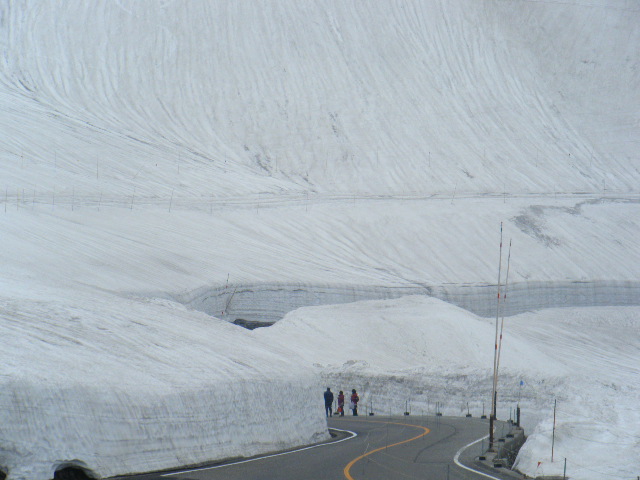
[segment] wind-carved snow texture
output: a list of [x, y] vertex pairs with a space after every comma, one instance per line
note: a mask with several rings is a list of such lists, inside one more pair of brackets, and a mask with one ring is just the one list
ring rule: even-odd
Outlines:
[[[568, 458], [568, 474], [572, 479], [635, 478], [638, 473], [638, 286], [640, 282], [638, 115], [640, 108], [640, 10], [635, 0], [548, 2], [441, 0], [366, 3], [277, 1], [263, 8], [251, 2], [7, 0], [0, 2], [0, 238], [0, 467], [11, 480], [49, 480], [57, 468], [75, 464], [101, 477], [173, 467], [304, 444], [328, 437], [320, 393], [328, 386], [360, 389], [364, 404], [386, 414], [423, 410], [433, 415], [436, 400], [446, 414], [478, 413], [490, 396], [500, 225], [503, 230], [502, 283], [511, 249], [499, 398], [500, 419], [520, 399], [529, 436], [517, 466], [531, 477], [562, 474], [562, 462], [550, 462], [552, 399], [558, 399], [557, 458]], [[277, 321], [274, 326], [250, 331], [229, 323], [237, 318]]]
[[583, 205], [591, 205], [605, 201], [605, 199], [598, 199], [582, 202], [577, 204], [573, 207], [559, 207], [553, 206], [533, 205], [527, 208], [527, 210], [513, 219], [515, 225], [524, 232], [541, 242], [547, 247], [560, 246], [559, 239], [551, 237], [543, 232], [547, 230], [544, 224], [545, 212], [551, 210], [561, 211], [564, 213], [572, 215], [581, 215]]
[[514, 222], [521, 230], [541, 242], [548, 247], [559, 246], [560, 243], [558, 239], [549, 236], [543, 233], [544, 229], [544, 226], [541, 222], [540, 214], [542, 213], [542, 208], [530, 207], [530, 214], [523, 214], [515, 217]]

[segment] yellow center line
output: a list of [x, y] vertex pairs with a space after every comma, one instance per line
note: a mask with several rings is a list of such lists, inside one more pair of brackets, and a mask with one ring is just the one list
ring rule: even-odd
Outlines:
[[353, 465], [364, 458], [372, 454], [388, 448], [396, 446], [413, 441], [422, 437], [429, 433], [430, 433], [430, 429], [419, 425], [415, 425], [400, 423], [393, 422], [375, 421], [369, 421], [366, 423], [379, 423], [396, 425], [412, 427], [417, 428], [424, 430], [421, 434], [409, 439], [389, 445], [386, 445], [373, 450], [358, 457], [354, 459], [345, 467], [343, 472], [345, 476], [348, 480], [354, 480], [350, 473], [350, 470]]

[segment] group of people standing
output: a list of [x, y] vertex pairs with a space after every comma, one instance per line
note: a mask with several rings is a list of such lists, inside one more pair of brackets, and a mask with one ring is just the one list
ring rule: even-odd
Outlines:
[[[328, 417], [332, 416], [333, 412], [334, 395], [329, 386], [324, 393], [325, 406], [326, 416]], [[352, 389], [352, 394], [351, 394], [349, 407], [352, 411], [354, 416], [358, 416], [357, 408], [359, 400], [359, 397], [355, 389]], [[340, 413], [340, 416], [344, 416], [345, 396], [343, 392], [344, 391], [340, 391], [337, 398], [337, 409], [336, 414]]]

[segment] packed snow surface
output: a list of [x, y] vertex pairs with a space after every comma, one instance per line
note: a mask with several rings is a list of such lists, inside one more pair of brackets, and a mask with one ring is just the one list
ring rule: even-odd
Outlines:
[[[561, 474], [564, 457], [573, 480], [634, 479], [640, 470], [639, 366], [640, 242], [640, 5], [637, 0], [564, 1], [444, 0], [357, 2], [332, 1], [196, 2], [177, 0], [6, 0], [0, 4], [0, 156], [4, 194], [0, 198], [0, 468], [12, 480], [48, 480], [62, 466], [78, 466], [99, 477], [166, 468], [302, 445], [327, 438], [321, 391], [358, 388], [366, 408], [400, 414], [407, 407], [433, 414], [435, 402], [449, 414], [478, 413], [490, 403], [501, 239], [501, 282], [509, 275], [498, 409], [501, 419], [520, 401], [529, 438], [516, 463], [529, 476]], [[251, 332], [229, 323], [239, 318], [278, 323]], [[558, 402], [554, 463], [549, 459], [554, 401]]]

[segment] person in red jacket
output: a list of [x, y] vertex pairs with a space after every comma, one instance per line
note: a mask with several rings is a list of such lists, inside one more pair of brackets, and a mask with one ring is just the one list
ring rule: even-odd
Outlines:
[[359, 399], [359, 397], [355, 389], [352, 389], [351, 401], [351, 405], [350, 408], [352, 408], [353, 412], [353, 416], [358, 416], [357, 410], [357, 406]]
[[344, 416], [344, 405], [345, 399], [343, 391], [340, 391], [338, 397], [337, 396], [338, 404], [338, 411], [340, 414], [340, 416]]

